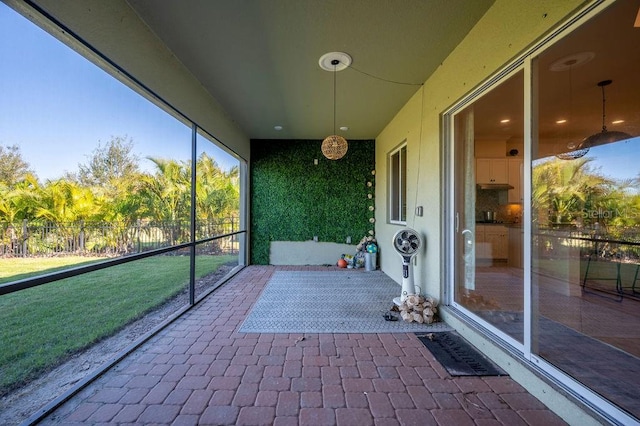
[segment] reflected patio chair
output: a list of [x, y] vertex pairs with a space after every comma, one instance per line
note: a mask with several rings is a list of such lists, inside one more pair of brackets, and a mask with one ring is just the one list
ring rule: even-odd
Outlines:
[[[582, 284], [583, 291], [588, 293], [602, 295], [609, 294], [614, 295], [617, 301], [622, 301], [624, 293], [623, 291], [621, 273], [621, 256], [619, 251], [612, 248], [608, 241], [603, 241], [597, 238], [594, 242], [594, 250], [588, 257]], [[615, 281], [615, 290], [597, 284], [603, 281]], [[615, 264], [614, 271], [609, 270], [611, 264]], [[604, 266], [599, 268], [598, 265]], [[597, 291], [597, 293], [592, 292]]]

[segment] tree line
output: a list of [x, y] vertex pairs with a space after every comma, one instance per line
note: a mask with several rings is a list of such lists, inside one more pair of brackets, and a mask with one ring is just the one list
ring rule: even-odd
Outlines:
[[[140, 160], [133, 152], [134, 145], [132, 140], [121, 137], [113, 137], [107, 143], [98, 145], [86, 162], [78, 165], [77, 171], [65, 173], [62, 177], [41, 182], [22, 156], [18, 146], [0, 146], [0, 222], [5, 228], [10, 225], [17, 226], [24, 221], [61, 224], [84, 222], [100, 222], [117, 223], [124, 228], [142, 222], [188, 222], [190, 218], [192, 161], [147, 157], [153, 164], [153, 172], [143, 172], [140, 167]], [[209, 222], [239, 215], [239, 170], [237, 165], [226, 171], [209, 155], [201, 153], [196, 162], [195, 198], [197, 221]]]
[[532, 201], [535, 220], [540, 227], [566, 226], [580, 230], [596, 230], [614, 237], [622, 237], [630, 233], [637, 237], [640, 223], [640, 176], [633, 179], [623, 180], [612, 179], [602, 175], [594, 164], [594, 158], [585, 157], [571, 160], [554, 159], [534, 166], [532, 172]]

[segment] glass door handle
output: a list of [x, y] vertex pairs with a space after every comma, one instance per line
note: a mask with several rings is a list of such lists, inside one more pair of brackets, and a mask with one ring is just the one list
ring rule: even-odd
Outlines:
[[463, 243], [463, 251], [464, 273], [464, 285], [467, 290], [475, 290], [475, 241], [474, 234], [470, 229], [465, 229], [462, 231]]
[[466, 229], [462, 231], [462, 233], [464, 246], [463, 251], [465, 255], [474, 253], [473, 252], [475, 239], [472, 231], [468, 229]]

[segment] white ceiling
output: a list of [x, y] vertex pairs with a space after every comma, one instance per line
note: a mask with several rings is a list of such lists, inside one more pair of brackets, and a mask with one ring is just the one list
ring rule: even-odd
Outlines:
[[[322, 70], [317, 62], [326, 52], [343, 51], [353, 58], [352, 68], [337, 73], [336, 127], [349, 126], [348, 132], [336, 131], [349, 139], [374, 139], [420, 86], [436, 69], [492, 4], [493, 0], [156, 0], [127, 0], [136, 13], [222, 105], [252, 139], [322, 139], [333, 132], [333, 73]], [[384, 79], [415, 85], [389, 83], [366, 75], [362, 72]], [[284, 127], [280, 132], [273, 129], [276, 125]]]

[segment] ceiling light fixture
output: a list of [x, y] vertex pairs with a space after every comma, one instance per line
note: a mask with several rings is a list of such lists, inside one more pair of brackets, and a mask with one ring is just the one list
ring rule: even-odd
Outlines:
[[501, 122], [499, 123], [506, 124], [510, 122], [510, 119], [504, 119], [499, 121]]
[[574, 69], [590, 61], [595, 57], [595, 52], [586, 51], [569, 55], [559, 59], [553, 62], [549, 67], [550, 71], [558, 72], [570, 70]]
[[572, 160], [580, 158], [587, 154], [589, 151], [589, 147], [583, 148], [579, 148], [580, 145], [574, 143], [570, 143], [566, 146], [570, 151], [557, 154], [556, 153], [556, 157], [562, 160]]
[[336, 73], [348, 67], [351, 62], [351, 58], [348, 54], [341, 52], [331, 52], [322, 56], [319, 61], [319, 65], [323, 69], [334, 73], [333, 84], [333, 134], [324, 139], [321, 146], [322, 153], [327, 158], [331, 160], [337, 160], [344, 157], [348, 149], [348, 145], [345, 138], [336, 134]]
[[605, 104], [606, 100], [605, 95], [605, 87], [611, 84], [613, 80], [604, 80], [597, 83], [597, 85], [602, 89], [602, 130], [599, 132], [585, 138], [581, 143], [576, 146], [568, 146], [572, 151], [556, 155], [558, 158], [566, 160], [575, 159], [582, 157], [587, 154], [592, 147], [612, 143], [631, 138], [632, 136], [624, 132], [607, 130], [606, 123], [606, 111]]
[[556, 121], [556, 124], [564, 124], [568, 121], [565, 119], [560, 119]]
[[605, 87], [611, 84], [613, 80], [606, 80], [596, 83], [602, 90], [602, 130], [588, 137], [583, 141], [582, 145], [590, 148], [596, 146], [615, 142], [631, 138], [631, 135], [624, 132], [607, 130], [605, 119], [606, 118], [605, 109]]

